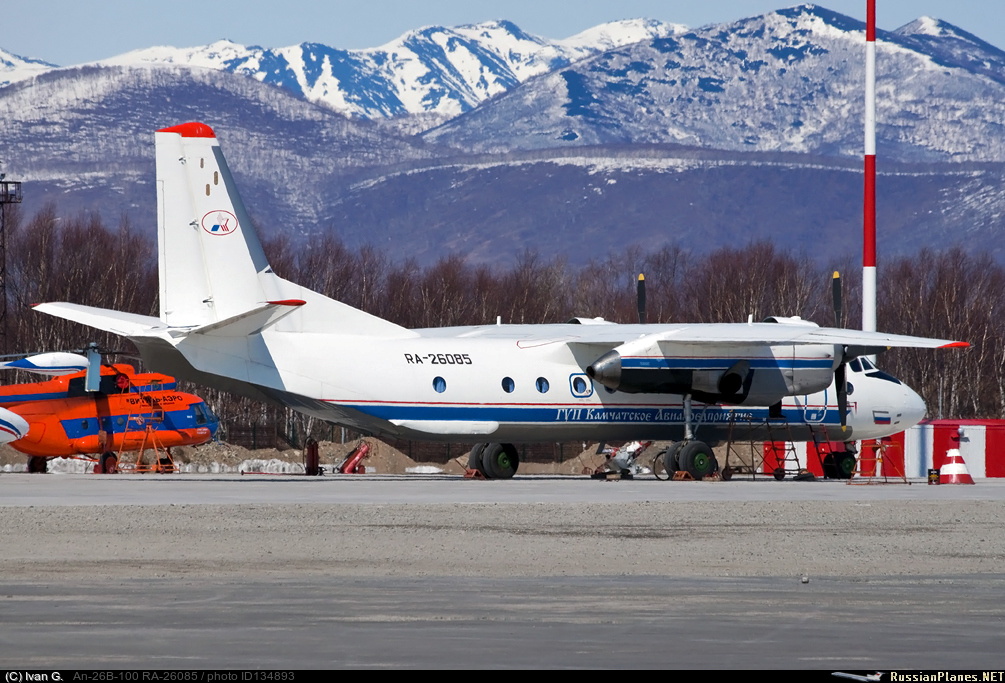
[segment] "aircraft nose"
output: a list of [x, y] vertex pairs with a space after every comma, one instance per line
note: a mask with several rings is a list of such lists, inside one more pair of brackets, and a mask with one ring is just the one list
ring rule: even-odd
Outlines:
[[927, 411], [927, 407], [921, 396], [908, 386], [903, 385], [904, 393], [902, 404], [902, 415], [901, 419], [905, 429], [918, 423], [926, 416]]

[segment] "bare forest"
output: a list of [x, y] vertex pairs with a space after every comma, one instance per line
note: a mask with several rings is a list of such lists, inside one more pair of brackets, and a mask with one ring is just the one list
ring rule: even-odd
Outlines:
[[[850, 261], [822, 264], [817, 258], [767, 242], [696, 252], [673, 246], [649, 253], [638, 249], [583, 265], [544, 259], [532, 252], [523, 253], [514, 266], [503, 269], [468, 265], [462, 258], [447, 255], [425, 268], [406, 256], [368, 248], [349, 250], [332, 234], [303, 247], [281, 239], [265, 244], [273, 269], [283, 277], [408, 328], [495, 323], [498, 315], [504, 323], [555, 323], [580, 315], [630, 323], [637, 320], [635, 285], [638, 272], [646, 274], [648, 322], [736, 322], [776, 315], [799, 316], [829, 327], [835, 323], [831, 297], [832, 271], [842, 272], [845, 315], [843, 326], [860, 326], [860, 266]], [[986, 256], [955, 249], [920, 251], [912, 256], [880, 260], [878, 326], [882, 331], [969, 341], [971, 348], [930, 351], [893, 350], [879, 357], [879, 365], [917, 390], [926, 400], [931, 418], [1005, 418], [1005, 267]], [[125, 222], [111, 229], [93, 215], [60, 216], [52, 204], [30, 217], [9, 206], [6, 219], [8, 321], [4, 338], [5, 354], [79, 349], [93, 340], [103, 348], [129, 352], [128, 344], [119, 338], [32, 311], [31, 303], [67, 301], [155, 316], [159, 313], [155, 240], [140, 236]], [[270, 406], [199, 387], [188, 386], [212, 404], [222, 420], [224, 435], [260, 424], [278, 424], [287, 435], [314, 433], [325, 439], [332, 428]], [[31, 381], [36, 378], [11, 376], [6, 381]], [[136, 363], [136, 359], [119, 356], [109, 360]]]

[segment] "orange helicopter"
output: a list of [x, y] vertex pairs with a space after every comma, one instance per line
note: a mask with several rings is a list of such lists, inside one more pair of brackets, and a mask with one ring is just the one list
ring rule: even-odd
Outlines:
[[[120, 458], [124, 452], [137, 452], [136, 464], [128, 467], [135, 471], [174, 471], [169, 449], [174, 446], [204, 444], [212, 439], [219, 425], [218, 418], [200, 397], [175, 390], [176, 382], [173, 377], [156, 373], [139, 373], [129, 364], [98, 365], [79, 355], [57, 352], [0, 363], [0, 367], [25, 370], [55, 377], [42, 382], [0, 386], [0, 407], [20, 416], [27, 424], [27, 432], [9, 444], [28, 456], [28, 472], [47, 472], [49, 459], [56, 457], [94, 460], [96, 473], [117, 473], [120, 468]], [[142, 465], [142, 454], [149, 448], [160, 456], [152, 466]]]

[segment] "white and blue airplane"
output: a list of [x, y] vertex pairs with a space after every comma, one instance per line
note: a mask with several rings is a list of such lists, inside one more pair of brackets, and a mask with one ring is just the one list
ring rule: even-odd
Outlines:
[[891, 347], [939, 348], [968, 345], [961, 342], [823, 327], [794, 317], [733, 324], [617, 324], [585, 319], [564, 324], [496, 325], [409, 330], [280, 278], [271, 269], [212, 128], [193, 122], [156, 131], [160, 312], [157, 318], [63, 302], [39, 304], [36, 310], [130, 338], [151, 370], [284, 406], [367, 433], [406, 439], [475, 443], [468, 463], [489, 478], [512, 478], [519, 464], [516, 442], [668, 440], [679, 442], [666, 466], [700, 478], [718, 469], [710, 446], [728, 439], [767, 439], [771, 420], [784, 420], [791, 440], [811, 440], [830, 430], [829, 440], [873, 439], [902, 431], [923, 419], [926, 408], [921, 398], [905, 384], [875, 368], [867, 358]]

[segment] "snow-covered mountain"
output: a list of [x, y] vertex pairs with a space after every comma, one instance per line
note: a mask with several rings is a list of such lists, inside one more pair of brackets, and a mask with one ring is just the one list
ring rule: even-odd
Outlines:
[[[484, 152], [605, 144], [670, 144], [738, 151], [783, 152], [861, 156], [864, 113], [863, 23], [811, 4], [617, 48], [541, 76], [425, 134], [429, 140]], [[877, 109], [879, 152], [885, 159], [970, 161], [1005, 160], [1005, 53], [949, 25], [924, 18], [894, 33], [881, 33], [877, 45]]]
[[316, 103], [322, 103], [353, 117], [370, 118], [393, 117], [411, 114], [434, 114], [429, 120], [443, 120], [469, 110], [489, 98], [506, 91], [529, 78], [608, 49], [685, 30], [684, 26], [649, 20], [628, 20], [600, 25], [565, 40], [550, 40], [526, 33], [509, 21], [496, 21], [450, 28], [434, 26], [411, 31], [383, 46], [359, 50], [344, 50], [313, 42], [279, 48], [247, 47], [225, 40], [205, 46], [191, 48], [153, 47], [102, 60], [98, 65], [131, 66], [145, 63], [200, 67], [241, 74], [286, 89]]
[[308, 102], [287, 91], [227, 72], [159, 65], [125, 67], [84, 67], [51, 71], [0, 89], [0, 147], [5, 171], [24, 184], [26, 209], [53, 199], [63, 211], [90, 210], [102, 215], [108, 225], [116, 225], [120, 216], [129, 216], [135, 226], [150, 229], [154, 224], [153, 131], [185, 121], [202, 120], [210, 124], [225, 145], [236, 177], [267, 234], [282, 231], [301, 236], [319, 228], [328, 212], [332, 184], [340, 184], [372, 168], [397, 168], [434, 155], [423, 143], [392, 137], [369, 121], [354, 121], [328, 108]]
[[53, 64], [38, 59], [16, 55], [0, 48], [0, 88], [16, 81], [24, 80], [58, 67]]
[[[188, 52], [154, 49], [118, 59], [122, 64], [52, 69], [0, 88], [0, 147], [5, 171], [25, 183], [25, 212], [53, 199], [62, 213], [97, 210], [110, 226], [124, 215], [146, 231], [154, 225], [152, 131], [187, 120], [205, 120], [220, 136], [251, 213], [266, 237], [282, 235], [309, 248], [313, 234], [333, 230], [352, 248], [371, 243], [395, 258], [411, 256], [426, 264], [451, 251], [477, 262], [511, 263], [527, 248], [582, 264], [637, 246], [647, 250], [673, 243], [696, 249], [769, 238], [824, 259], [854, 254], [861, 228], [861, 190], [863, 25], [812, 4], [697, 30], [637, 21], [634, 34], [601, 27], [555, 47], [504, 22], [456, 29], [421, 29], [383, 47], [354, 54], [297, 46], [283, 53], [220, 43]], [[1005, 53], [944, 22], [926, 18], [879, 36], [880, 248], [883, 254], [912, 253], [921, 245], [964, 243], [1005, 261], [1005, 113]], [[354, 115], [347, 118], [318, 96], [337, 94]]]

